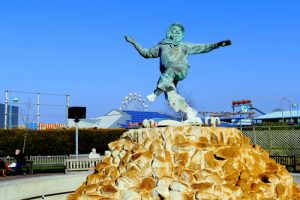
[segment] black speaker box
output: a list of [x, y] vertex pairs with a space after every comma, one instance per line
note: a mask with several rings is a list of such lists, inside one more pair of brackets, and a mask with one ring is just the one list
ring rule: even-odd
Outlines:
[[68, 118], [71, 119], [85, 119], [86, 117], [86, 107], [69, 107], [68, 112]]

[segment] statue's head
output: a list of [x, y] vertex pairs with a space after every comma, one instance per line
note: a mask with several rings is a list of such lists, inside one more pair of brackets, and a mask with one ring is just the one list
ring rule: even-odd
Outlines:
[[175, 24], [171, 24], [168, 29], [166, 37], [169, 39], [177, 41], [179, 41], [183, 40], [184, 36], [184, 29], [183, 25], [182, 25], [178, 23], [173, 23]]

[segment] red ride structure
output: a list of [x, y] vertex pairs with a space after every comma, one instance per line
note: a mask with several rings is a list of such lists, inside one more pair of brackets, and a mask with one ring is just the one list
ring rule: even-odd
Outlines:
[[[248, 118], [253, 118], [256, 112], [253, 112], [253, 109], [256, 109], [253, 106], [252, 101], [247, 99], [248, 100], [237, 100], [239, 101], [233, 100], [232, 103], [232, 110], [233, 108], [232, 114], [234, 118], [237, 115], [241, 117], [243, 115], [248, 115]], [[238, 111], [236, 111], [236, 108], [238, 108]], [[247, 108], [245, 109], [243, 111], [243, 108]]]

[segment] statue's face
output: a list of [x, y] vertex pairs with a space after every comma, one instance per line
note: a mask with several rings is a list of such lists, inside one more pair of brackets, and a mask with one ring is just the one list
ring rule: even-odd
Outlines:
[[180, 27], [176, 26], [175, 26], [171, 28], [169, 36], [170, 36], [170, 39], [177, 40], [181, 40], [183, 37], [183, 33]]

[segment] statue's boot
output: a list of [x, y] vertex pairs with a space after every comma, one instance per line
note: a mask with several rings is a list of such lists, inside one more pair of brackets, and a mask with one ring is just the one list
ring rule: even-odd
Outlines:
[[157, 88], [156, 90], [147, 96], [146, 95], [147, 100], [151, 103], [153, 103], [156, 99], [163, 91], [162, 90]]
[[147, 96], [146, 95], [147, 100], [151, 103], [153, 103], [157, 97], [154, 92], [152, 93]]
[[186, 118], [185, 122], [195, 123], [199, 123], [202, 124], [202, 122], [200, 118], [201, 117], [197, 117], [197, 111], [192, 108], [187, 104], [185, 105], [187, 106], [183, 106], [181, 110], [184, 114], [185, 112]]

